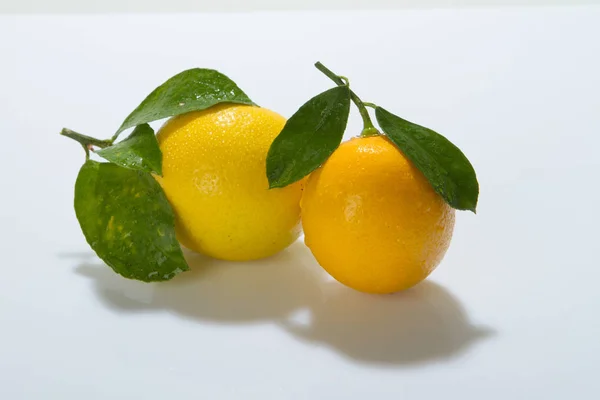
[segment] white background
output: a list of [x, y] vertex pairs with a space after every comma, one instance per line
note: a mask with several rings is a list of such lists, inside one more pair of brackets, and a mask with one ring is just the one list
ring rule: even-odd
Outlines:
[[532, 6], [598, 4], [599, 0], [168, 0], [106, 0], [102, 1], [84, 0], [0, 0], [0, 12], [39, 13], [122, 12], [178, 12], [201, 11], [245, 11], [268, 10], [325, 10], [342, 9], [346, 10], [359, 9], [437, 8], [488, 7], [509, 5], [518, 6]]
[[[600, 395], [597, 367], [600, 360], [598, 266], [600, 106], [600, 8], [587, 7], [362, 12], [278, 13], [128, 16], [0, 16], [0, 113], [2, 189], [0, 199], [1, 245], [0, 314], [0, 399], [360, 399], [364, 398], [457, 399], [597, 399]], [[165, 284], [148, 285], [119, 278], [92, 254], [81, 233], [72, 208], [74, 180], [84, 155], [77, 144], [57, 135], [63, 125], [96, 137], [109, 137], [126, 115], [152, 88], [177, 72], [195, 66], [217, 68], [235, 80], [257, 103], [289, 116], [307, 99], [332, 85], [311, 64], [317, 60], [349, 78], [358, 94], [404, 117], [440, 131], [465, 151], [477, 170], [481, 188], [479, 214], [459, 213], [451, 249], [430, 280], [407, 292], [383, 297], [357, 293], [326, 278], [301, 241], [269, 260], [251, 263], [224, 263], [188, 255], [194, 271]], [[360, 123], [355, 112], [349, 124], [348, 137], [359, 133]]]

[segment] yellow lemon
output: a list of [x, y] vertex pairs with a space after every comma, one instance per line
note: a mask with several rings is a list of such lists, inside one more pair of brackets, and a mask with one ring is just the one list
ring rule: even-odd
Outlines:
[[434, 190], [422, 173], [384, 136], [372, 136], [364, 138], [356, 138], [342, 144], [323, 165], [309, 176], [301, 203], [305, 242], [321, 266], [338, 281], [360, 291], [374, 293], [391, 293], [411, 287], [426, 278], [439, 263], [448, 248], [454, 227], [455, 213]]
[[179, 241], [187, 248], [216, 258], [228, 260], [249, 260], [270, 256], [291, 244], [300, 235], [300, 210], [299, 206], [302, 190], [302, 182], [280, 189], [269, 190], [265, 171], [266, 155], [272, 142], [282, 129], [286, 121], [284, 117], [270, 110], [253, 106], [225, 104], [212, 107], [206, 110], [184, 114], [170, 119], [158, 132], [157, 137], [163, 156], [163, 176], [157, 178], [174, 210], [176, 217], [176, 231]]

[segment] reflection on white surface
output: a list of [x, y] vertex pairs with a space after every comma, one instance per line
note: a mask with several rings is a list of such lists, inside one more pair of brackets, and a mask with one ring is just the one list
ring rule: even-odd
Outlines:
[[85, 12], [166, 12], [215, 11], [238, 12], [264, 10], [337, 10], [424, 8], [451, 8], [505, 6], [536, 6], [559, 5], [593, 4], [595, 0], [446, 0], [296, 0], [222, 0], [218, 1], [210, 0], [171, 0], [167, 2], [160, 0], [106, 0], [102, 2], [84, 2], [77, 0], [6, 0], [0, 3], [0, 11], [17, 12], [39, 12], [62, 13]]
[[427, 281], [408, 291], [391, 295], [370, 295], [357, 292], [329, 279], [318, 265], [309, 250], [300, 240], [286, 250], [266, 260], [234, 263], [210, 259], [188, 251], [186, 255], [192, 270], [166, 283], [146, 284], [121, 278], [104, 265], [84, 263], [77, 268], [77, 272], [93, 280], [96, 294], [108, 308], [118, 313], [159, 312], [166, 311], [200, 323], [239, 324], [274, 323], [297, 339], [312, 344], [323, 344], [342, 355], [359, 362], [380, 363], [401, 365], [448, 358], [465, 351], [479, 340], [484, 339], [494, 332], [490, 329], [472, 325], [459, 301], [440, 285]]
[[[70, 16], [0, 16], [0, 70], [3, 143], [0, 156], [2, 170], [0, 316], [0, 400], [198, 399], [269, 400], [372, 399], [551, 400], [600, 398], [600, 381], [595, 377], [600, 360], [600, 308], [598, 259], [600, 111], [600, 7], [521, 7], [497, 9], [483, 7], [476, 10], [287, 13]], [[451, 248], [432, 276], [433, 283], [387, 298], [366, 296], [327, 282], [303, 248], [296, 246], [263, 264], [227, 264], [190, 260], [203, 269], [165, 286], [138, 284], [120, 278], [99, 262], [86, 243], [73, 212], [73, 185], [84, 158], [81, 148], [58, 135], [63, 124], [95, 137], [108, 137], [151, 88], [181, 70], [193, 67], [217, 68], [235, 80], [259, 104], [289, 117], [307, 99], [332, 86], [311, 64], [319, 59], [349, 78], [361, 97], [442, 133], [460, 147], [474, 164], [482, 187], [477, 216], [459, 212]], [[357, 113], [352, 112], [346, 137], [359, 133], [362, 124]], [[61, 256], [84, 251], [83, 257]]]

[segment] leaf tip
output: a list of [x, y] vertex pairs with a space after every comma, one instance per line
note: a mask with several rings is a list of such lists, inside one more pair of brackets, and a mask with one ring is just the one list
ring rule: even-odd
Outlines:
[[269, 190], [274, 189], [283, 188], [295, 182], [295, 181], [285, 177], [270, 175], [272, 176], [268, 176], [269, 188]]
[[477, 206], [477, 200], [476, 198], [474, 202], [470, 202], [466, 204], [462, 205], [464, 206], [456, 209], [467, 211], [471, 211], [473, 214], [477, 214], [476, 210]]
[[478, 185], [477, 186], [477, 193], [475, 194], [473, 199], [471, 203], [469, 204], [468, 205], [467, 210], [472, 212], [475, 214], [477, 214], [476, 210], [478, 203], [479, 198], [479, 194]]
[[160, 177], [163, 177], [163, 174], [162, 165], [159, 165], [158, 167], [152, 168], [150, 172]]
[[190, 269], [189, 264], [188, 266], [187, 262], [185, 262], [178, 267], [179, 271], [176, 273], [178, 274], [180, 273], [189, 271]]
[[278, 171], [273, 160], [272, 154], [273, 152], [273, 147], [272, 145], [267, 156], [266, 169], [266, 175], [268, 182], [268, 190], [281, 187], [280, 183], [281, 175]]
[[279, 188], [281, 188], [285, 186], [280, 183], [276, 181], [273, 181], [269, 180], [269, 190]]

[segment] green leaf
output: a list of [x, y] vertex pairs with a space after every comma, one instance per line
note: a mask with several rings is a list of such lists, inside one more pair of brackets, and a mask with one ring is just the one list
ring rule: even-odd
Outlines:
[[288, 120], [283, 129], [271, 145], [267, 157], [267, 172], [270, 188], [284, 187], [303, 178], [324, 163], [340, 144], [345, 130], [348, 118], [350, 105], [350, 89], [346, 86], [337, 86], [314, 97], [307, 102]]
[[75, 186], [75, 212], [87, 241], [100, 258], [116, 272], [127, 278], [135, 279], [148, 282], [169, 280], [179, 273], [189, 269], [174, 233], [174, 214], [160, 186], [149, 173], [124, 168], [111, 163], [100, 163], [89, 160], [81, 168]]
[[443, 136], [429, 129], [405, 120], [380, 107], [376, 107], [376, 113], [377, 121], [387, 136], [412, 162], [426, 177], [437, 193], [441, 195], [447, 203], [455, 209], [475, 211], [478, 199], [479, 187], [474, 169], [464, 154], [453, 144]]
[[216, 104], [224, 102], [255, 105], [248, 97], [233, 81], [223, 74], [214, 70], [196, 68], [184, 71], [174, 76], [158, 87], [144, 99], [142, 103], [128, 116], [117, 131], [117, 135], [124, 130], [141, 124], [193, 111], [204, 110]]
[[162, 155], [156, 137], [152, 128], [147, 124], [141, 124], [135, 128], [128, 138], [116, 144], [97, 151], [98, 155], [111, 162], [126, 168], [148, 172], [162, 175]]

